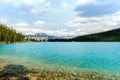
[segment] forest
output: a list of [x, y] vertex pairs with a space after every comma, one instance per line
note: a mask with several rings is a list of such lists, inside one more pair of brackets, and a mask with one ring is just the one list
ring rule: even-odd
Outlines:
[[103, 42], [101, 41], [105, 42], [103, 41], [107, 42], [120, 41], [120, 28], [119, 28], [117, 29], [116, 29], [104, 32], [96, 33], [86, 35], [80, 36], [74, 37], [76, 38], [68, 39], [60, 39], [50, 40], [48, 41], [54, 42], [55, 41], [59, 41], [63, 42], [64, 41], [69, 42], [73, 41], [78, 42], [99, 42], [97, 41]]
[[24, 36], [20, 33], [19, 32], [17, 33], [15, 29], [11, 28], [10, 29], [7, 25], [1, 24], [0, 25], [0, 42], [12, 43], [17, 42], [23, 42], [24, 40]]
[[[78, 42], [93, 42], [104, 41], [109, 42], [116, 41], [120, 41], [120, 28], [116, 29], [114, 29], [109, 31], [97, 33], [90, 34], [81, 36], [78, 36], [74, 38], [70, 39], [49, 39], [49, 42], [73, 42], [71, 41]], [[23, 42], [24, 40], [24, 35], [23, 37], [22, 33], [17, 32], [16, 30], [11, 27], [10, 29], [7, 25], [1, 24], [0, 25], [0, 43], [3, 42], [10, 43], [19, 42]]]

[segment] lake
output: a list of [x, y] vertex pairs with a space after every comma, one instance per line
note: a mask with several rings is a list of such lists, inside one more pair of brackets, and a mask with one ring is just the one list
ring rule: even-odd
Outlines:
[[28, 43], [23, 43], [5, 44], [1, 44], [0, 47], [0, 59], [3, 59], [12, 63], [21, 64], [32, 67], [39, 68], [44, 68], [55, 67], [59, 68], [63, 67], [71, 69], [82, 69], [95, 70], [104, 71], [115, 72], [115, 73], [120, 71], [120, 43], [118, 42], [32, 42]]

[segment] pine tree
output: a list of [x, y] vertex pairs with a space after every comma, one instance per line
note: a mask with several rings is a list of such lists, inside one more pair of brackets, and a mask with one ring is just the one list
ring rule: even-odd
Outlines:
[[6, 25], [0, 24], [0, 41], [5, 42], [20, 42], [24, 41], [24, 37], [21, 33], [17, 33], [15, 29], [11, 28], [10, 28]]

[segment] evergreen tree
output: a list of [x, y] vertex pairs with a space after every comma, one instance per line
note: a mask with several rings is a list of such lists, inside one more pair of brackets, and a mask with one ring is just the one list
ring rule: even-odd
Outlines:
[[17, 33], [15, 29], [7, 27], [7, 25], [0, 24], [0, 41], [3, 42], [20, 42], [24, 41], [24, 37], [21, 33]]

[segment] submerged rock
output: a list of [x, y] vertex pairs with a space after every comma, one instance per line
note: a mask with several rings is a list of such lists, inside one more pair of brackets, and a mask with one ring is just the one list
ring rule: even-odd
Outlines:
[[49, 69], [51, 70], [44, 69], [40, 70], [36, 69], [32, 69], [30, 70], [22, 65], [16, 65], [10, 64], [4, 67], [5, 68], [0, 69], [0, 80], [120, 80], [120, 77], [114, 76], [110, 76], [108, 77], [104, 75], [101, 75], [100, 72], [94, 71], [87, 72], [85, 71], [86, 72], [79, 71], [75, 72], [77, 71], [69, 72], [71, 71], [60, 70], [56, 69], [58, 70], [53, 70]]
[[3, 72], [6, 72], [8, 74], [13, 75], [11, 74], [16, 75], [25, 75], [29, 73], [31, 71], [29, 70], [25, 67], [21, 65], [15, 65], [11, 64], [9, 65], [8, 65], [3, 68]]
[[31, 70], [29, 70], [25, 67], [21, 65], [16, 65], [10, 64], [4, 67], [4, 68], [0, 70], [0, 80], [29, 80], [28, 76], [27, 78], [26, 75], [31, 72]]

